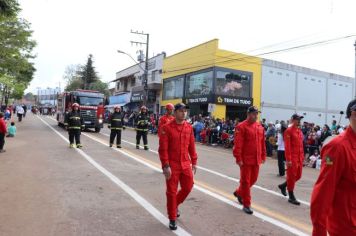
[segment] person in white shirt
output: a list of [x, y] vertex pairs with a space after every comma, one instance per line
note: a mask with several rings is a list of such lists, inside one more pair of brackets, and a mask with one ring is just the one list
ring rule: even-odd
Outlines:
[[22, 120], [23, 114], [24, 116], [24, 110], [22, 106], [18, 105], [17, 107], [16, 105], [16, 112], [18, 117], [18, 121], [21, 122]]
[[283, 121], [281, 121], [280, 128], [278, 131], [277, 138], [277, 144], [278, 148], [277, 148], [278, 166], [279, 171], [278, 176], [280, 176], [281, 177], [285, 175], [285, 151], [284, 138], [283, 136], [284, 132], [287, 128], [287, 126], [285, 122]]

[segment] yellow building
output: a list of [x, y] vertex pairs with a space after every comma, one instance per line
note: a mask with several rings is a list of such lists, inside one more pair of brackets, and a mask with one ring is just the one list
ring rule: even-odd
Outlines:
[[250, 56], [220, 49], [218, 46], [218, 40], [215, 39], [165, 58], [163, 65], [163, 79], [162, 100], [161, 105], [164, 106], [168, 103], [186, 102], [190, 108], [190, 115], [209, 115], [216, 118], [233, 119], [237, 118], [244, 119], [246, 114], [246, 109], [253, 104], [259, 108], [261, 101], [261, 74], [262, 62], [260, 58]]

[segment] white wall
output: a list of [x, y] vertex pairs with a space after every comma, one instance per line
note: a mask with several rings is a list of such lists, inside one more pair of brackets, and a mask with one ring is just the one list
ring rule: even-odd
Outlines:
[[296, 73], [292, 71], [284, 70], [266, 66], [263, 66], [262, 71], [262, 90], [261, 101], [264, 103], [286, 105], [295, 106], [295, 87]]
[[326, 105], [326, 96], [327, 84], [326, 86], [327, 81], [326, 78], [314, 76], [302, 73], [298, 73], [297, 80], [298, 78], [297, 95], [297, 106], [300, 107], [317, 108], [321, 109], [325, 109]]
[[323, 126], [325, 124], [326, 120], [326, 114], [321, 112], [317, 112], [309, 111], [298, 110], [297, 113], [303, 115], [304, 117], [303, 121], [305, 121], [309, 123], [315, 123], [317, 125]]
[[273, 122], [273, 124], [276, 120], [280, 121], [282, 120], [286, 121], [290, 119], [291, 117], [295, 112], [295, 111], [291, 109], [275, 108], [268, 107], [264, 107], [261, 111], [261, 118], [265, 118], [267, 122]]
[[328, 84], [328, 110], [345, 111], [348, 104], [353, 96], [352, 85], [353, 84], [349, 82], [345, 82], [332, 79], [329, 79]]

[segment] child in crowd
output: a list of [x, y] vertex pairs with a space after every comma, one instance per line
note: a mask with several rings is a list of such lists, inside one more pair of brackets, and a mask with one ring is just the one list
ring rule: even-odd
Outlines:
[[8, 128], [8, 135], [5, 137], [15, 137], [16, 131], [16, 127], [14, 122], [11, 122], [11, 124]]
[[316, 166], [317, 159], [318, 161], [320, 158], [319, 151], [317, 150], [315, 150], [313, 155], [309, 157], [308, 167], [310, 167], [315, 168]]

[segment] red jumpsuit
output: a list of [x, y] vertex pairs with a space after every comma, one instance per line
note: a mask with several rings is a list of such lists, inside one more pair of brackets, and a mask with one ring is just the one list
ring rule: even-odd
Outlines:
[[321, 154], [322, 158], [322, 165], [319, 177], [314, 187], [311, 200], [311, 218], [313, 225], [313, 236], [326, 236], [327, 230], [330, 236], [341, 236], [356, 235], [356, 135], [350, 126], [345, 132], [336, 137], [323, 147]]
[[[177, 124], [175, 120], [174, 120], [162, 127], [161, 134], [159, 141], [159, 154], [162, 166], [162, 168], [167, 165], [170, 166], [172, 173], [171, 178], [166, 182], [167, 192], [166, 190], [168, 216], [170, 220], [176, 220], [178, 206], [183, 202], [191, 191], [193, 184], [193, 174], [191, 165], [197, 165], [197, 155], [195, 147], [195, 141], [192, 126], [184, 120], [184, 124]], [[181, 188], [177, 194], [178, 184], [180, 184]]]
[[294, 191], [295, 183], [301, 178], [304, 159], [303, 135], [301, 131], [298, 127], [292, 126], [288, 128], [284, 131], [285, 153], [286, 162], [290, 161], [293, 165], [287, 167], [287, 188], [289, 192]]
[[158, 137], [160, 137], [160, 131], [161, 131], [163, 126], [168, 123], [175, 119], [174, 116], [166, 114], [159, 119], [158, 128]]
[[251, 203], [251, 197], [250, 188], [254, 185], [257, 180], [259, 172], [259, 168], [260, 164], [266, 160], [265, 132], [263, 127], [257, 122], [251, 123], [246, 120], [238, 124], [235, 128], [235, 136], [234, 143], [233, 154], [236, 159], [236, 163], [242, 161], [243, 164], [240, 168], [240, 185], [236, 192], [242, 198], [244, 207], [250, 207]]

